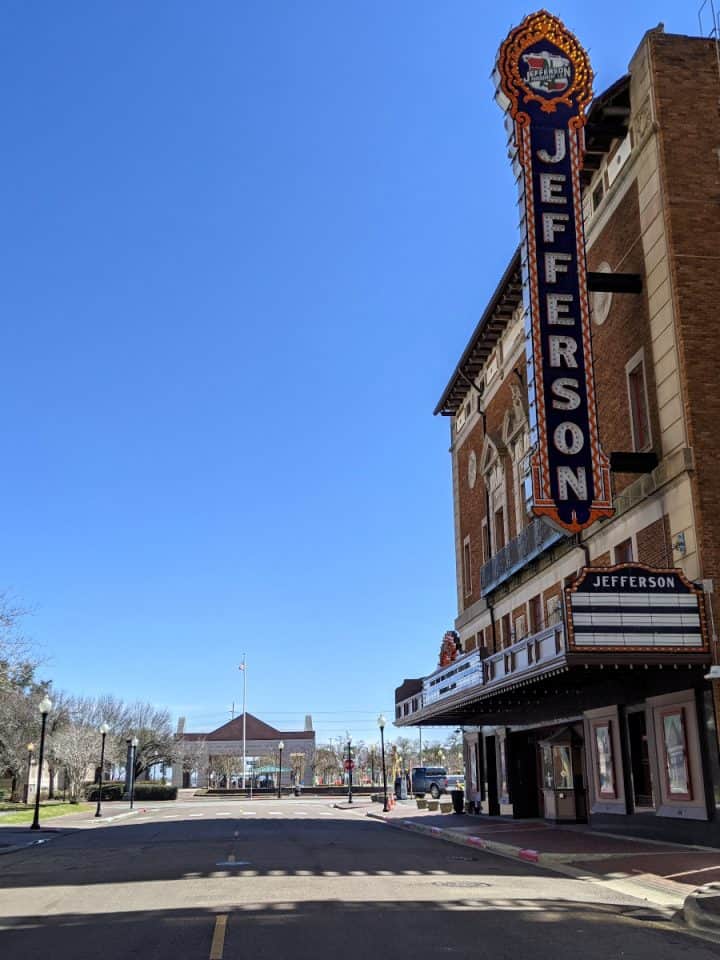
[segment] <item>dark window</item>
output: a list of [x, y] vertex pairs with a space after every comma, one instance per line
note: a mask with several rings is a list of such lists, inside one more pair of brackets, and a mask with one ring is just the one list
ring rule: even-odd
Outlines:
[[541, 595], [536, 595], [530, 599], [529, 605], [530, 611], [530, 629], [532, 633], [536, 633], [544, 629], [543, 607]]
[[635, 450], [642, 451], [648, 448], [650, 444], [649, 419], [648, 415], [644, 369], [644, 364], [641, 359], [627, 374], [630, 403], [633, 440]]
[[482, 538], [483, 562], [487, 562], [491, 556], [491, 548], [487, 521], [485, 520], [482, 525]]
[[463, 571], [464, 593], [466, 597], [470, 595], [472, 591], [472, 581], [471, 560], [470, 543], [468, 537], [463, 544]]
[[604, 185], [602, 181], [598, 183], [598, 184], [593, 191], [592, 195], [593, 205], [593, 210], [596, 210], [600, 204], [603, 198], [604, 194]]
[[505, 544], [504, 510], [501, 508], [495, 512], [495, 543], [496, 551], [501, 550]]
[[502, 617], [502, 643], [503, 647], [507, 647], [511, 645], [512, 641], [511, 632], [511, 621], [510, 614], [507, 614]]
[[650, 808], [654, 806], [652, 777], [649, 754], [646, 715], [644, 711], [627, 713], [633, 796], [634, 808]]

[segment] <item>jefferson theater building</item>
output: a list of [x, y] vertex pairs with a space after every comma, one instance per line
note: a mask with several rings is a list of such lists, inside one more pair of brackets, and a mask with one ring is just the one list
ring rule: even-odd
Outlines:
[[[459, 724], [464, 730], [467, 799], [477, 813], [590, 824], [633, 834], [720, 845], [719, 683], [717, 624], [720, 586], [720, 76], [716, 42], [651, 30], [643, 37], [623, 77], [582, 106], [577, 192], [562, 196], [572, 182], [573, 124], [561, 119], [541, 150], [527, 131], [545, 123], [549, 91], [580, 84], [576, 48], [555, 37], [557, 21], [537, 13], [509, 36], [527, 66], [512, 74], [505, 42], [499, 60], [499, 99], [505, 111], [520, 190], [521, 247], [511, 257], [434, 410], [450, 424], [458, 612], [438, 666], [396, 688], [396, 726]], [[579, 287], [548, 294], [549, 284], [573, 272], [571, 245], [548, 255], [541, 244], [565, 239], [579, 220]], [[535, 155], [556, 166], [557, 173], [529, 172]], [[513, 101], [513, 81], [538, 93]], [[578, 334], [571, 343], [570, 315], [577, 307]], [[583, 296], [588, 304], [587, 330], [581, 329]], [[517, 111], [533, 114], [519, 131]], [[546, 468], [558, 476], [543, 487]]]

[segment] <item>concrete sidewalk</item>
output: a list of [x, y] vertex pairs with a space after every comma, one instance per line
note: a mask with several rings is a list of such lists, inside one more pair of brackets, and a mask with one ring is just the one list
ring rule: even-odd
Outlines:
[[387, 814], [377, 803], [366, 814], [393, 827], [421, 833], [476, 849], [538, 864], [568, 875], [601, 883], [661, 906], [683, 910], [685, 920], [696, 928], [720, 933], [720, 849], [655, 842], [603, 833], [584, 825], [555, 825], [536, 820], [514, 820], [498, 817], [430, 813], [416, 808], [413, 801], [401, 801]]

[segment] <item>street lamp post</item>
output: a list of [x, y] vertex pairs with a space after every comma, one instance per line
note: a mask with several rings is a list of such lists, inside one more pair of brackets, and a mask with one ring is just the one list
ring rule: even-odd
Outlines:
[[384, 800], [383, 805], [383, 812], [388, 812], [387, 781], [385, 757], [384, 738], [384, 730], [386, 722], [384, 715], [380, 714], [378, 717], [377, 722], [380, 730], [381, 742], [381, 758], [382, 768], [383, 790], [383, 796]]
[[352, 766], [351, 743], [351, 738], [349, 732], [346, 733], [347, 741], [347, 749], [348, 755], [347, 759], [348, 775], [348, 803], [353, 804], [352, 791]]
[[104, 722], [100, 726], [99, 730], [101, 734], [101, 747], [99, 780], [98, 797], [95, 817], [102, 817], [101, 808], [103, 781], [104, 760], [106, 736], [110, 729], [108, 724]]
[[34, 743], [27, 743], [28, 759], [28, 768], [26, 784], [24, 794], [24, 802], [26, 806], [28, 804], [31, 773], [33, 754], [35, 748]]
[[139, 742], [137, 737], [132, 737], [131, 744], [132, 749], [131, 758], [130, 785], [130, 810], [132, 810], [134, 805], [135, 772], [135, 770], [137, 747]]
[[278, 783], [278, 799], [282, 798], [281, 797], [281, 787], [282, 765], [282, 753], [285, 745], [282, 740], [278, 742], [279, 756]]
[[47, 716], [52, 708], [52, 701], [46, 695], [39, 704], [39, 708], [42, 718], [41, 733], [38, 762], [38, 780], [35, 801], [34, 817], [30, 829], [40, 829], [39, 818], [39, 811], [42, 769]]

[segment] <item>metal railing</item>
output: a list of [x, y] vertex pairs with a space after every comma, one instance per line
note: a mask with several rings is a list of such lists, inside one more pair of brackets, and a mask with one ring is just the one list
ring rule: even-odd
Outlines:
[[486, 562], [480, 569], [480, 579], [481, 593], [486, 593], [493, 589], [532, 560], [567, 536], [540, 519], [534, 519], [522, 532]]
[[544, 666], [547, 662], [556, 658], [565, 652], [565, 629], [561, 610], [555, 624], [522, 639], [502, 650], [487, 657], [485, 661], [486, 684], [490, 685], [507, 679], [516, 674], [527, 673], [531, 674], [536, 669]]

